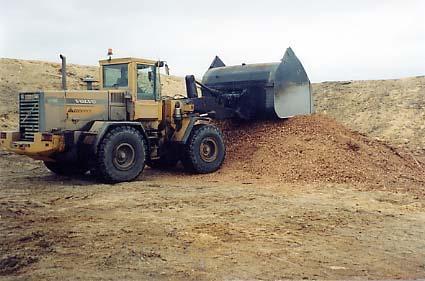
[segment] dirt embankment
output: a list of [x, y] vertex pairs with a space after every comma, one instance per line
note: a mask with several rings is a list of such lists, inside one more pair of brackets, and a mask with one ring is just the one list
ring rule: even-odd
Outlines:
[[[23, 91], [50, 90], [61, 89], [61, 65], [58, 63], [54, 63], [39, 61], [23, 60], [0, 58], [0, 115], [17, 113], [18, 92]], [[70, 64], [67, 67], [67, 81], [69, 89], [85, 89], [85, 83], [81, 80], [87, 75], [98, 78], [98, 67], [92, 66], [85, 66]]]
[[329, 82], [317, 83], [313, 85], [315, 102], [317, 112], [328, 114], [349, 127], [373, 137], [388, 141], [397, 146], [408, 148], [417, 154], [425, 154], [425, 75], [416, 77], [388, 80], [369, 80], [363, 81]]

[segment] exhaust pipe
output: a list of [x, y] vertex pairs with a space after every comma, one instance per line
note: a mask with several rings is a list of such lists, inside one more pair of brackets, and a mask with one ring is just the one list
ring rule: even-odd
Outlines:
[[196, 85], [196, 81], [194, 75], [187, 75], [185, 78], [186, 87], [187, 95], [188, 98], [198, 98], [198, 95]]
[[66, 66], [66, 57], [61, 54], [60, 53], [60, 58], [62, 61], [61, 75], [62, 77], [62, 88], [63, 90], [67, 90], [67, 83], [66, 79], [67, 75]]

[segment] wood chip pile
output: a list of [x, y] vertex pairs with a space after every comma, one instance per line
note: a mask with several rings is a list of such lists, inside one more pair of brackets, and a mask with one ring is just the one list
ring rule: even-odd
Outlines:
[[272, 178], [287, 182], [332, 182], [336, 183], [355, 182], [368, 183], [376, 185], [407, 184], [413, 182], [425, 185], [424, 164], [417, 161], [412, 154], [395, 149], [383, 142], [369, 138], [362, 134], [352, 131], [343, 125], [330, 118], [320, 115], [296, 117], [284, 120], [261, 121], [246, 123], [227, 122], [220, 124], [226, 138], [227, 158], [223, 168], [228, 173], [236, 173], [243, 172], [258, 178]]

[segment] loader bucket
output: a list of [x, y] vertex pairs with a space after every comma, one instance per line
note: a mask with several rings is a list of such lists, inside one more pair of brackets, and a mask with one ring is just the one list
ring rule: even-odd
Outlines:
[[[301, 63], [294, 53], [291, 48], [288, 47], [281, 61], [276, 63], [245, 64], [233, 66], [227, 66], [216, 56], [210, 67], [203, 77], [202, 82], [205, 86], [202, 90], [203, 96], [219, 96], [221, 102], [233, 111], [233, 116], [245, 120], [277, 118], [285, 118], [297, 115], [311, 114], [313, 110], [311, 85], [308, 77]], [[229, 117], [223, 116], [222, 120]]]
[[301, 63], [295, 55], [291, 48], [288, 48], [283, 57], [274, 74], [274, 111], [279, 118], [284, 118], [299, 115], [311, 114], [313, 110], [311, 87], [309, 79]]

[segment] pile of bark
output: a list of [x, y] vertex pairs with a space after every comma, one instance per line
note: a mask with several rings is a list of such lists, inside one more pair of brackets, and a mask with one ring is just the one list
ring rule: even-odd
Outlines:
[[259, 121], [244, 123], [227, 122], [220, 125], [226, 138], [227, 158], [223, 168], [228, 173], [236, 174], [240, 172], [259, 178], [271, 178], [289, 182], [333, 182], [337, 183], [354, 182], [384, 185], [392, 184], [425, 183], [424, 169], [425, 165], [408, 152], [395, 149], [384, 142], [372, 139], [362, 134], [353, 131], [331, 118], [320, 115], [296, 117], [284, 120]]

